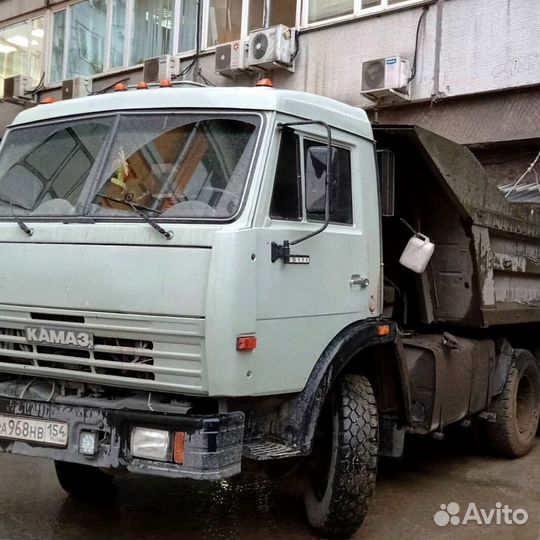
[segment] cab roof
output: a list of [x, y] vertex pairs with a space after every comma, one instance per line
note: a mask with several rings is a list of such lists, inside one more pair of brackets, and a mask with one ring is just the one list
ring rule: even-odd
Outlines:
[[98, 112], [168, 109], [230, 109], [262, 111], [277, 111], [304, 119], [325, 121], [332, 126], [373, 140], [371, 127], [365, 111], [323, 96], [302, 92], [261, 87], [251, 88], [241, 87], [211, 88], [203, 87], [199, 88], [174, 87], [143, 90], [133, 90], [103, 94], [40, 105], [21, 112], [15, 119], [12, 126]]

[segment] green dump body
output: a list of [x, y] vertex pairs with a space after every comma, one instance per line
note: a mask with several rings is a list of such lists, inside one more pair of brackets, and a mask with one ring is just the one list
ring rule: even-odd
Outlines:
[[[383, 218], [383, 229], [385, 274], [418, 298], [417, 315], [421, 322], [429, 324], [441, 322], [477, 327], [540, 322], [539, 298], [540, 294], [540, 222], [538, 213], [524, 206], [508, 202], [489, 178], [481, 164], [469, 149], [422, 128], [409, 126], [373, 126], [378, 147], [392, 149], [396, 156], [395, 217]], [[436, 246], [430, 265], [425, 272], [412, 278], [395, 263], [406, 239], [410, 234], [398, 218], [403, 218], [417, 230], [430, 237]]]

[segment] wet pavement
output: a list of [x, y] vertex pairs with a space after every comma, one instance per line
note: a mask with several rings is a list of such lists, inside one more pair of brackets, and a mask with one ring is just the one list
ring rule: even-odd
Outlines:
[[[129, 475], [116, 478], [117, 496], [113, 501], [85, 505], [70, 499], [57, 484], [52, 462], [0, 454], [0, 538], [25, 539], [230, 539], [296, 539], [319, 538], [305, 525], [301, 500], [290, 480], [277, 481], [250, 475], [243, 479], [211, 484]], [[356, 533], [355, 538], [384, 539], [535, 539], [539, 538], [540, 490], [540, 454], [538, 441], [532, 453], [520, 460], [507, 460], [476, 454], [451, 442], [410, 438], [404, 460], [381, 463], [376, 493], [363, 527]], [[438, 527], [433, 520], [434, 513], [450, 502], [461, 504], [461, 516], [471, 502], [484, 509], [496, 508], [496, 503], [526, 510], [529, 516], [528, 523], [521, 525], [482, 525], [472, 524]]]

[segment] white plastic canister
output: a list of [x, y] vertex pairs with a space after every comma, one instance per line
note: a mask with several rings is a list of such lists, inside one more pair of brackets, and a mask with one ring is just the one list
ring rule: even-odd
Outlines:
[[423, 273], [433, 254], [435, 246], [430, 240], [429, 238], [419, 233], [410, 239], [399, 261], [404, 266], [417, 273]]

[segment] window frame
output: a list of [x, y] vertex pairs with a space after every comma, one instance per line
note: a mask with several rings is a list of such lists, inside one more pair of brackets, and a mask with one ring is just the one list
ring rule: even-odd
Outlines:
[[[201, 0], [203, 3], [203, 8], [201, 28], [202, 39], [201, 40], [201, 51], [215, 51], [218, 46], [222, 45], [227, 42], [211, 45], [208, 42], [209, 19], [210, 5], [210, 0]], [[239, 39], [245, 40], [249, 35], [249, 0], [242, 0], [242, 11], [241, 30]], [[295, 19], [295, 28], [299, 28], [300, 26], [302, 10], [302, 4], [306, 2], [306, 0], [291, 0], [296, 3], [295, 10], [296, 10]]]
[[[306, 203], [305, 141], [314, 142], [323, 146], [327, 145], [327, 138], [323, 135], [302, 129], [293, 129], [294, 136], [297, 137], [297, 163], [300, 167], [300, 176], [299, 189], [300, 219], [284, 219], [271, 216], [271, 210], [274, 191], [274, 184], [270, 193], [267, 211], [267, 218], [272, 222], [286, 223], [319, 224], [323, 222], [319, 220], [308, 219], [308, 215]], [[332, 129], [332, 147], [345, 150], [349, 153], [350, 186], [351, 194], [351, 223], [347, 223], [331, 221], [328, 224], [352, 228], [356, 226], [356, 215], [354, 197], [353, 175], [355, 155], [355, 145], [342, 139], [339, 135], [341, 133], [336, 129]], [[275, 161], [273, 180], [275, 184], [275, 178], [281, 144], [281, 138], [280, 138]]]
[[291, 128], [291, 134], [294, 138], [295, 146], [295, 167], [296, 185], [298, 200], [298, 218], [290, 219], [279, 217], [272, 215], [272, 209], [276, 187], [276, 181], [283, 140], [285, 135], [285, 130], [281, 133], [277, 147], [277, 151], [273, 170], [272, 189], [270, 196], [270, 203], [268, 209], [268, 216], [271, 221], [276, 221], [286, 223], [301, 223], [305, 221], [304, 204], [304, 187], [302, 173], [302, 141], [299, 133]]
[[[304, 132], [299, 133], [300, 139], [300, 154], [302, 201], [301, 200], [303, 217], [302, 222], [313, 224], [321, 224], [325, 219], [313, 219], [308, 217], [306, 194], [306, 152], [305, 141], [306, 141], [326, 146], [328, 142], [327, 138], [311, 133]], [[353, 188], [353, 164], [354, 146], [340, 140], [335, 134], [335, 130], [333, 130], [332, 137], [332, 148], [342, 149], [347, 151], [349, 155], [349, 163], [350, 181], [349, 181], [351, 197], [351, 222], [347, 223], [334, 221], [330, 219], [329, 224], [347, 227], [355, 227], [355, 210]]]
[[381, 5], [368, 8], [361, 8], [361, 0], [354, 0], [353, 13], [341, 16], [321, 20], [313, 22], [309, 22], [309, 8], [310, 0], [303, 0], [300, 18], [300, 28], [305, 29], [316, 28], [335, 24], [369, 16], [375, 14], [379, 14], [416, 6], [431, 3], [431, 0], [402, 0], [395, 4], [389, 4], [389, 0], [381, 0]]

